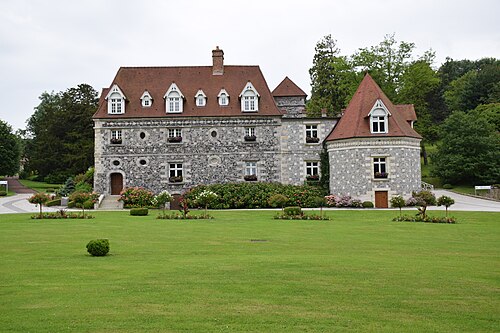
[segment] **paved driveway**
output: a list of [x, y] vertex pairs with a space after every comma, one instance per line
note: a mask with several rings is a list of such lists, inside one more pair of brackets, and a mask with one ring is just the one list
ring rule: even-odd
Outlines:
[[[7, 197], [0, 197], [0, 214], [17, 213], [34, 213], [39, 212], [39, 207], [32, 204], [28, 202], [27, 198], [33, 195], [25, 192], [25, 194], [17, 194], [13, 196]], [[57, 208], [47, 207], [43, 207], [43, 212], [53, 212], [58, 210]]]
[[[455, 200], [455, 204], [448, 208], [452, 211], [481, 211], [496, 212], [500, 212], [500, 202], [472, 197], [455, 193], [453, 192], [442, 190], [434, 190], [433, 192], [437, 198], [443, 195], [449, 196]], [[429, 207], [429, 209], [434, 210], [445, 210], [445, 207]]]

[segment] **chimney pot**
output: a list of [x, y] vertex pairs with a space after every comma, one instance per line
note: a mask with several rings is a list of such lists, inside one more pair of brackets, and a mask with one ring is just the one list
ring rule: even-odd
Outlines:
[[212, 51], [213, 65], [213, 75], [223, 75], [224, 71], [224, 65], [223, 61], [224, 59], [224, 54], [223, 50], [219, 49], [219, 46], [216, 46], [216, 49]]

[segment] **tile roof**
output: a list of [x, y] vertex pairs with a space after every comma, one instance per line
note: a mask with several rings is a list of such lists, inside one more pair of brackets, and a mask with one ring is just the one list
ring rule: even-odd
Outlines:
[[[126, 97], [125, 114], [107, 114], [107, 103], [105, 98], [110, 88], [103, 89], [100, 99], [98, 108], [93, 118], [134, 118], [212, 116], [281, 116], [282, 114], [277, 107], [259, 66], [225, 66], [223, 75], [213, 75], [212, 66], [168, 67], [121, 67], [118, 71], [110, 86], [117, 84]], [[183, 111], [182, 113], [166, 113], [165, 106], [165, 101], [163, 97], [174, 81], [185, 97]], [[239, 95], [249, 80], [260, 95], [258, 112], [242, 112]], [[207, 97], [206, 107], [197, 107], [195, 103], [195, 95], [201, 88]], [[219, 106], [217, 96], [221, 89], [225, 89], [229, 95], [229, 106]], [[140, 98], [146, 89], [154, 100], [151, 107], [142, 107]]]
[[[370, 75], [366, 74], [338, 123], [326, 139], [328, 141], [360, 137], [407, 137], [422, 138], [411, 126], [407, 120], [416, 120], [415, 112], [412, 105], [403, 105], [397, 106], [393, 104], [383, 92]], [[388, 133], [376, 134], [372, 134], [370, 130], [370, 120], [368, 115], [378, 99], [382, 100], [390, 113], [388, 120]]]
[[275, 97], [280, 97], [301, 96], [306, 97], [307, 95], [304, 91], [295, 84], [292, 80], [287, 77], [285, 77], [283, 81], [273, 90], [272, 95]]

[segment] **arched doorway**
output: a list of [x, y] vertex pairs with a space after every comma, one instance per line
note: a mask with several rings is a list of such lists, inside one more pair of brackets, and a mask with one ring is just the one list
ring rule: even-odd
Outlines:
[[119, 195], [123, 188], [123, 175], [120, 173], [113, 173], [110, 175], [111, 191], [111, 195]]

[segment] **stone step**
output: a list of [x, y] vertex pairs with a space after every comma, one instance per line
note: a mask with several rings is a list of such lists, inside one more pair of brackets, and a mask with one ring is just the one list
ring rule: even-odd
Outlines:
[[123, 209], [123, 202], [117, 200], [121, 197], [118, 195], [107, 195], [109, 196], [105, 196], [98, 208], [100, 210], [116, 210]]

